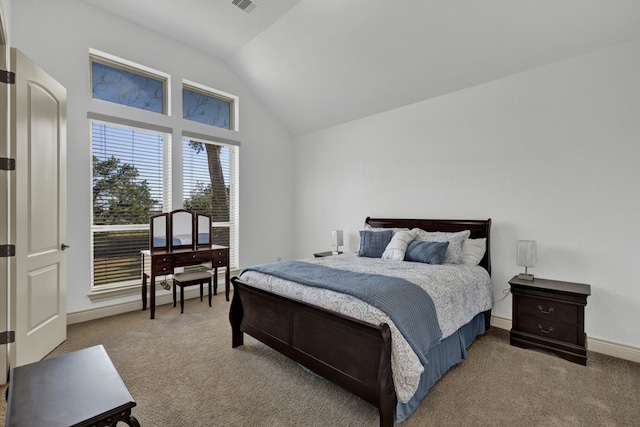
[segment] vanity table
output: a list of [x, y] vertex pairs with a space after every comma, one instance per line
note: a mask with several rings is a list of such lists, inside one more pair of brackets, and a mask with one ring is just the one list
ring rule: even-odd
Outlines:
[[211, 263], [211, 267], [205, 268], [214, 270], [213, 279], [215, 288], [217, 288], [218, 268], [225, 268], [225, 298], [229, 301], [230, 282], [229, 247], [212, 244], [212, 220], [210, 216], [182, 209], [178, 209], [173, 211], [152, 216], [150, 220], [150, 249], [141, 251], [142, 259], [142, 300], [143, 310], [147, 309], [147, 297], [148, 279], [150, 283], [149, 296], [150, 318], [154, 320], [155, 312], [155, 291], [156, 277], [174, 274], [175, 268]]
[[218, 275], [218, 268], [225, 268], [225, 299], [229, 302], [230, 282], [229, 259], [229, 248], [224, 246], [216, 245], [212, 245], [206, 248], [168, 250], [164, 251], [155, 251], [147, 250], [141, 251], [142, 259], [142, 296], [143, 310], [147, 310], [147, 295], [148, 279], [150, 284], [149, 298], [150, 318], [154, 320], [155, 310], [155, 281], [157, 276], [161, 276], [173, 274], [175, 268], [201, 264], [210, 262], [214, 271], [213, 277], [214, 283], [214, 287], [217, 287]]

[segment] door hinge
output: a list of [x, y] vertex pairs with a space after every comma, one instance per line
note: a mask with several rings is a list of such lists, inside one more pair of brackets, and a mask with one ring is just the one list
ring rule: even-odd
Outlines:
[[15, 76], [16, 78], [15, 72], [13, 72], [5, 70], [0, 70], [0, 82], [8, 84], [15, 84]]
[[11, 244], [6, 244], [4, 245], [0, 245], [0, 258], [12, 257], [15, 256], [15, 245]]
[[0, 334], [0, 345], [2, 345], [15, 342], [15, 332], [13, 331], [5, 331], [1, 333]]
[[11, 158], [2, 158], [4, 157], [0, 158], [0, 170], [12, 171], [15, 170], [15, 159]]

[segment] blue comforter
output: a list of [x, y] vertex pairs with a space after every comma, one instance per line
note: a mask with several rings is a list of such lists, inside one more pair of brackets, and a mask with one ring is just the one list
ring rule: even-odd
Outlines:
[[428, 363], [426, 355], [430, 348], [439, 342], [442, 336], [437, 317], [434, 304], [428, 293], [418, 286], [404, 279], [376, 274], [368, 274], [346, 271], [300, 261], [286, 261], [276, 263], [259, 265], [247, 268], [243, 271], [252, 270], [309, 286], [327, 289], [356, 297], [381, 310], [388, 315], [418, 356], [424, 366]]

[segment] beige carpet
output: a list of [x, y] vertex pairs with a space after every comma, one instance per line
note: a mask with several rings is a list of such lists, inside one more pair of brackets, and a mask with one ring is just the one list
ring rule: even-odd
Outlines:
[[[69, 326], [67, 340], [49, 356], [54, 356], [98, 344], [103, 344], [137, 403], [133, 412], [143, 427], [164, 426], [377, 426], [379, 421], [376, 409], [323, 379], [308, 373], [294, 363], [248, 336], [243, 347], [231, 349], [230, 325], [227, 320], [228, 304], [222, 295], [216, 295], [212, 308], [196, 299], [186, 301], [184, 314], [168, 305], [158, 307], [155, 320], [148, 320], [148, 312], [139, 311]], [[545, 353], [511, 347], [508, 343], [508, 332], [493, 328], [470, 347], [468, 359], [451, 370], [429, 393], [412, 416], [401, 426], [640, 426], [640, 365], [593, 353], [589, 354], [589, 365], [584, 367]], [[4, 420], [5, 402], [0, 398], [0, 414]]]

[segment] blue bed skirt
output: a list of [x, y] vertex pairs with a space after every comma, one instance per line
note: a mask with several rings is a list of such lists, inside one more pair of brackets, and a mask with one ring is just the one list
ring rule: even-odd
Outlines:
[[484, 334], [489, 327], [490, 311], [486, 311], [477, 315], [467, 324], [463, 326], [455, 333], [444, 339], [437, 345], [431, 348], [427, 356], [429, 361], [423, 373], [417, 390], [413, 397], [406, 403], [398, 402], [396, 406], [396, 413], [395, 417], [397, 423], [403, 422], [412, 414], [419, 404], [422, 399], [433, 386], [450, 368], [459, 363], [467, 357], [467, 349], [477, 336]]

